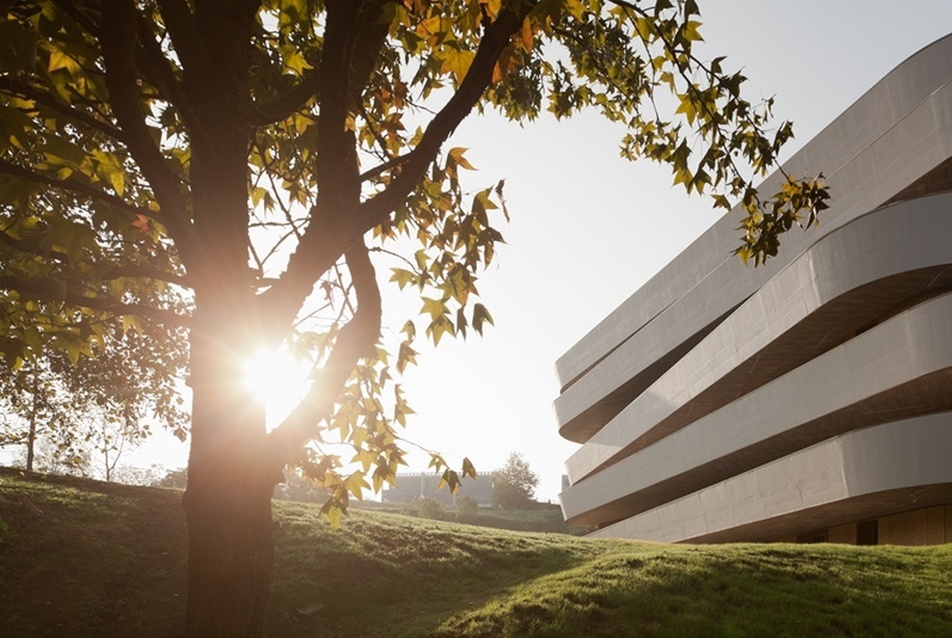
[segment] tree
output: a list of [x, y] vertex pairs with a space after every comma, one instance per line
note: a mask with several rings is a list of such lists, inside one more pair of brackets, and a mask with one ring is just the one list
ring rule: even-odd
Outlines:
[[153, 482], [152, 485], [158, 487], [162, 487], [184, 489], [187, 485], [187, 468], [178, 468], [180, 469], [167, 470], [165, 476]]
[[527, 461], [517, 452], [512, 452], [504, 465], [493, 473], [493, 502], [496, 507], [504, 509], [523, 509], [530, 504], [539, 481], [537, 474], [532, 471]]
[[185, 439], [188, 428], [188, 417], [179, 389], [187, 362], [184, 331], [161, 328], [149, 320], [127, 326], [115, 321], [97, 328], [98, 340], [90, 346], [90, 355], [71, 361], [67, 353], [53, 348], [42, 357], [34, 357], [15, 366], [0, 360], [0, 400], [7, 404], [0, 429], [0, 445], [21, 444], [26, 448], [25, 468], [34, 470], [35, 442], [42, 437], [48, 450], [46, 468], [86, 469], [95, 464], [109, 482], [124, 451], [137, 445], [150, 434], [153, 421], [158, 420], [181, 439]]
[[474, 497], [463, 495], [458, 498], [456, 504], [456, 510], [458, 519], [462, 521], [470, 520], [477, 516], [479, 512], [479, 506], [478, 502]]
[[57, 448], [56, 463], [66, 467], [79, 465], [83, 458], [77, 445], [77, 438], [73, 432], [59, 426], [68, 414], [68, 400], [64, 386], [57, 382], [56, 377], [63, 363], [63, 357], [54, 355], [20, 367], [17, 371], [0, 363], [0, 410], [2, 421], [0, 425], [0, 446], [22, 446], [24, 451], [22, 464], [29, 471], [35, 470], [38, 443], [46, 434], [46, 443], [55, 434], [62, 434], [52, 447]]
[[[622, 152], [666, 163], [689, 192], [711, 189], [719, 207], [739, 198], [746, 211], [739, 255], [759, 261], [776, 251], [779, 233], [794, 224], [813, 221], [826, 196], [820, 181], [789, 179], [779, 194], [762, 200], [745, 175], [768, 171], [791, 131], [788, 123], [768, 132], [770, 101], [753, 106], [739, 94], [743, 76], [726, 72], [721, 58], [705, 64], [693, 55], [699, 24], [695, 0], [644, 4], [622, 0], [19, 0], [3, 5], [0, 44], [0, 341], [7, 359], [32, 360], [41, 346], [85, 357], [100, 322], [115, 317], [146, 318], [189, 329], [192, 430], [185, 506], [189, 546], [187, 632], [200, 636], [261, 634], [271, 569], [271, 495], [286, 465], [293, 463], [330, 491], [324, 511], [335, 521], [351, 498], [392, 479], [403, 457], [397, 433], [410, 411], [393, 377], [414, 361], [418, 322], [431, 341], [482, 329], [492, 316], [476, 299], [478, 273], [494, 258], [503, 183], [468, 194], [460, 175], [471, 167], [462, 148], [443, 149], [454, 128], [475, 109], [495, 107], [513, 119], [532, 119], [545, 108], [561, 118], [589, 106], [627, 127]], [[268, 432], [263, 406], [240, 385], [248, 350], [283, 345], [314, 360], [311, 391], [282, 424]], [[400, 344], [381, 341], [381, 298], [375, 264], [390, 266], [389, 280], [420, 295], [421, 318], [405, 323]], [[434, 454], [433, 462], [451, 488], [474, 468], [467, 460], [459, 473]], [[662, 93], [674, 95], [677, 112], [663, 117]], [[162, 292], [172, 290], [185, 304], [170, 303]], [[45, 315], [40, 327], [30, 320], [39, 306]], [[342, 459], [339, 444], [352, 448]]]
[[445, 506], [440, 502], [431, 498], [422, 497], [418, 502], [417, 507], [418, 517], [436, 520], [443, 520], [446, 515]]
[[280, 499], [301, 502], [310, 502], [325, 503], [329, 496], [326, 489], [317, 486], [313, 480], [296, 469], [285, 469], [283, 482], [277, 485], [273, 496]]

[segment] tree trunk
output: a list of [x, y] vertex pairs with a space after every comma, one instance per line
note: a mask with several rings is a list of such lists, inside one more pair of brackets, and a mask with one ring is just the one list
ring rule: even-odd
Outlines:
[[193, 414], [187, 491], [184, 498], [189, 544], [188, 591], [186, 627], [188, 636], [259, 636], [263, 634], [265, 608], [269, 592], [273, 549], [271, 521], [271, 497], [275, 481], [273, 469], [264, 453], [266, 432], [264, 408], [242, 383], [242, 361], [250, 342], [240, 328], [229, 330], [228, 323], [204, 320], [196, 311], [196, 321], [192, 328], [191, 381], [193, 396]]
[[38, 406], [39, 402], [38, 395], [38, 374], [34, 368], [32, 407], [30, 417], [27, 441], [27, 456], [26, 469], [32, 472], [34, 468], [35, 456], [36, 426]]
[[187, 635], [199, 637], [236, 636], [259, 636], [263, 634], [266, 604], [269, 592], [273, 547], [271, 524], [271, 492], [274, 486], [249, 480], [249, 474], [237, 464], [215, 481], [204, 481], [198, 485], [193, 485], [191, 476], [185, 500], [188, 529], [189, 555], [187, 616], [186, 621]]

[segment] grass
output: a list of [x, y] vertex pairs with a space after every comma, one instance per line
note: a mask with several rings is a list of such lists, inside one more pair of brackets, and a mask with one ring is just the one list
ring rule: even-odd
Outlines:
[[[274, 636], [797, 636], [952, 636], [952, 547], [907, 548], [822, 545], [746, 545], [688, 546], [589, 540], [561, 534], [512, 532], [368, 511], [352, 511], [336, 534], [318, 517], [315, 505], [275, 503], [276, 561], [267, 632]], [[186, 555], [179, 491], [139, 488], [0, 470], [0, 636], [173, 636], [181, 634], [184, 609]]]
[[[543, 532], [577, 535], [586, 534], [586, 529], [569, 525], [563, 519], [561, 509], [558, 505], [536, 503], [532, 509], [516, 510], [481, 509], [475, 514], [460, 513], [453, 508], [444, 508], [441, 512], [442, 520], [465, 523], [471, 525], [518, 531]], [[357, 509], [365, 509], [422, 517], [419, 505], [411, 503], [404, 504], [365, 502], [356, 504]]]

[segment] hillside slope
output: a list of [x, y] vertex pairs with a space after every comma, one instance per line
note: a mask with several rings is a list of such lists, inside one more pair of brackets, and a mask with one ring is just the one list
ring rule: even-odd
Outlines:
[[[335, 534], [309, 504], [275, 503], [277, 549], [273, 594], [268, 620], [269, 636], [606, 636], [629, 635], [800, 636], [805, 635], [952, 636], [952, 546], [925, 548], [766, 545], [684, 546], [589, 540], [560, 535], [507, 532], [371, 512], [353, 511]], [[179, 492], [0, 470], [0, 636], [173, 636], [181, 634], [185, 591], [185, 532]]]

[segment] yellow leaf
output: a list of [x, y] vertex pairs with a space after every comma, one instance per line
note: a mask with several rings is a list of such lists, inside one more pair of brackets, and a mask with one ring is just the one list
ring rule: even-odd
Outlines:
[[452, 72], [458, 82], [462, 81], [468, 71], [475, 56], [474, 52], [467, 50], [461, 51], [451, 48], [446, 51], [441, 70], [444, 73]]
[[476, 170], [464, 156], [465, 151], [469, 149], [460, 147], [451, 148], [448, 153], [449, 157], [460, 167], [467, 170]]
[[342, 509], [336, 505], [328, 508], [326, 514], [333, 530], [337, 530], [339, 526], [342, 513]]
[[65, 69], [71, 76], [75, 77], [81, 70], [79, 64], [63, 51], [59, 49], [52, 49], [50, 55], [50, 60], [47, 71], [52, 72], [61, 69]]
[[502, 0], [479, 0], [485, 13], [493, 22], [501, 10]]
[[131, 329], [138, 331], [140, 326], [138, 317], [131, 315], [123, 315], [122, 320], [123, 332], [127, 332]]

